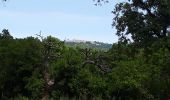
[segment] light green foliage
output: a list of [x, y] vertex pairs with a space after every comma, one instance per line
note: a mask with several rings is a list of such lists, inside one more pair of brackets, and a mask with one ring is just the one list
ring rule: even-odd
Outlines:
[[82, 48], [82, 49], [89, 48], [94, 49], [100, 51], [108, 51], [110, 48], [111, 50], [112, 44], [105, 43], [93, 41], [94, 42], [89, 41], [83, 42], [75, 42], [67, 41], [66, 40], [65, 45], [69, 47], [72, 47], [77, 48], [75, 47]]

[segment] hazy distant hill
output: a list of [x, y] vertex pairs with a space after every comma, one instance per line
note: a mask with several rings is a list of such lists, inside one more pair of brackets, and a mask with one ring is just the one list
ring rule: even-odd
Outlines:
[[65, 40], [65, 44], [70, 47], [74, 47], [87, 48], [93, 48], [94, 49], [107, 51], [108, 50], [112, 47], [112, 44], [105, 43], [101, 42], [93, 41], [77, 40]]

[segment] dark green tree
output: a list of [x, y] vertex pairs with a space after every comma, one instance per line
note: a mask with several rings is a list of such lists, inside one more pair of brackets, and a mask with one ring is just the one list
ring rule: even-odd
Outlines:
[[12, 37], [7, 29], [3, 29], [2, 32], [1, 34], [0, 32], [0, 36], [1, 40], [2, 38], [7, 39], [13, 39], [13, 37]]
[[113, 13], [115, 16], [113, 20], [113, 26], [115, 26], [117, 30], [117, 33], [115, 33], [119, 36], [119, 40], [121, 41], [128, 40], [127, 38], [131, 37], [131, 38], [138, 46], [149, 45], [150, 45], [151, 41], [153, 41], [164, 38], [164, 39], [169, 35], [167, 30], [169, 29], [170, 23], [170, 9], [169, 4], [170, 6], [170, 1], [168, 0], [127, 0], [129, 1], [118, 3], [116, 6], [113, 12]]

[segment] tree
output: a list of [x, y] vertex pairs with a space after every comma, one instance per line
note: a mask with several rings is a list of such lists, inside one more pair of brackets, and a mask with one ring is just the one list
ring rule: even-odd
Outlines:
[[6, 39], [12, 39], [13, 38], [10, 34], [8, 30], [9, 29], [3, 29], [1, 34], [0, 32], [0, 38], [3, 39], [3, 38]]
[[108, 3], [110, 1], [108, 0], [92, 0], [94, 1], [96, 6], [98, 5], [102, 5], [104, 3]]
[[169, 4], [170, 6], [170, 1], [168, 0], [127, 0], [129, 1], [118, 3], [116, 6], [113, 12], [114, 16], [115, 15], [114, 19], [113, 26], [115, 26], [117, 30], [117, 33], [116, 33], [119, 37], [119, 39], [120, 41], [127, 40], [128, 36], [131, 36], [131, 38], [134, 42], [135, 43], [141, 46], [142, 45], [147, 45], [152, 41], [164, 38], [165, 39], [168, 35], [168, 31], [167, 31], [170, 25], [170, 9]]
[[[40, 42], [39, 40], [32, 37], [28, 37], [30, 38], [20, 39], [16, 39], [0, 38], [0, 70], [1, 68], [0, 75], [0, 86], [1, 84], [0, 91], [0, 99], [5, 100], [7, 100], [11, 98], [18, 96], [16, 95], [20, 95], [27, 96], [31, 94], [26, 86], [28, 83], [27, 79], [31, 77], [33, 72], [37, 68], [37, 64], [41, 62], [40, 53], [41, 48], [40, 46]], [[11, 37], [9, 33], [8, 35]], [[5, 31], [4, 33], [6, 33]]]
[[61, 52], [63, 48], [64, 47], [62, 42], [59, 39], [49, 36], [48, 37], [44, 39], [42, 37], [42, 43], [43, 47], [42, 54], [43, 55], [42, 60], [43, 58], [42, 66], [42, 70], [45, 83], [44, 89], [44, 93], [42, 99], [43, 100], [48, 100], [49, 96], [49, 94], [50, 94], [55, 83], [55, 79], [52, 77], [50, 76], [52, 76], [50, 72], [50, 64], [54, 61], [56, 61], [59, 57], [60, 59], [61, 53]]

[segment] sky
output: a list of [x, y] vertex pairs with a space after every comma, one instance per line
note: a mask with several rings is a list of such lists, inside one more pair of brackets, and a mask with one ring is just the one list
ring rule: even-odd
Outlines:
[[0, 30], [7, 29], [9, 29], [11, 35], [17, 38], [22, 38], [30, 36], [34, 36], [34, 37], [41, 32], [42, 35], [45, 36], [51, 35], [58, 38], [62, 40], [67, 39], [77, 39], [81, 40], [98, 41], [109, 43], [112, 43], [117, 42], [116, 30], [111, 26], [113, 17], [114, 15], [110, 12], [114, 10], [114, 5], [119, 2], [121, 1], [119, 0], [114, 0], [109, 3], [105, 4], [101, 6], [95, 6], [93, 0], [10, 0], [5, 3], [1, 2], [0, 3]]

